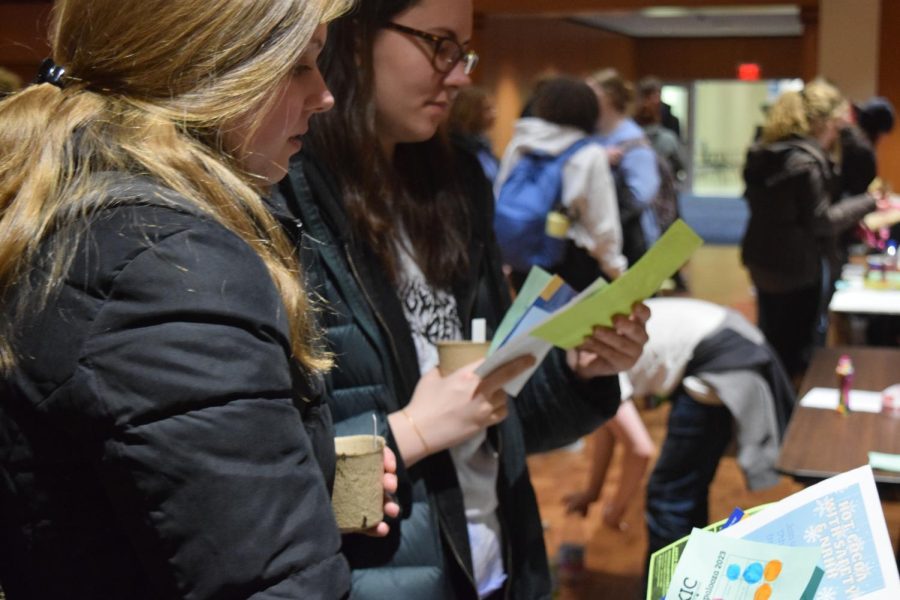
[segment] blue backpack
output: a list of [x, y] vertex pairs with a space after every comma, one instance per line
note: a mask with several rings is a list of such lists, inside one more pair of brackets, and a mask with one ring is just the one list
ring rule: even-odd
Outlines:
[[575, 142], [556, 157], [545, 153], [529, 153], [522, 156], [502, 185], [496, 203], [494, 228], [504, 261], [516, 271], [526, 272], [534, 265], [547, 269], [552, 268], [562, 261], [566, 247], [567, 239], [551, 237], [545, 233], [547, 214], [560, 204], [562, 189], [562, 169], [569, 157], [593, 140], [584, 138]]

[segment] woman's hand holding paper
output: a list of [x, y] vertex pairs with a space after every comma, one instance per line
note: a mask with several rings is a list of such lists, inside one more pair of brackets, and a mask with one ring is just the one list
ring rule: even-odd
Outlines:
[[615, 374], [630, 369], [638, 360], [648, 339], [646, 323], [650, 316], [650, 309], [644, 303], [638, 303], [633, 306], [630, 316], [615, 315], [612, 327], [595, 326], [592, 335], [587, 337], [581, 345], [567, 353], [568, 363], [579, 378], [584, 379]]

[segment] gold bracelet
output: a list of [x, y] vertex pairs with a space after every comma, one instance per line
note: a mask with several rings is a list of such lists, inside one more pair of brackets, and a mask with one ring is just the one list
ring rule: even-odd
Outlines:
[[409, 422], [412, 428], [416, 434], [420, 441], [424, 449], [425, 455], [427, 456], [431, 454], [431, 450], [419, 428], [417, 426], [413, 418], [408, 414], [405, 409], [399, 410], [405, 417]]

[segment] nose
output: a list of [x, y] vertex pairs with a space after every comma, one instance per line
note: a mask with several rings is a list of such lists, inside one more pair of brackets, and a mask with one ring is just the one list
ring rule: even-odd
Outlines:
[[452, 70], [447, 73], [444, 78], [444, 83], [449, 86], [458, 87], [464, 87], [472, 84], [472, 80], [470, 76], [465, 73], [465, 61], [461, 60], [454, 66]]
[[335, 100], [323, 78], [321, 73], [316, 69], [316, 80], [313, 89], [308, 97], [308, 104], [307, 109], [312, 113], [329, 111], [335, 105]]
[[319, 106], [315, 109], [317, 113], [318, 112], [324, 112], [332, 109], [335, 104], [335, 100], [329, 89], [326, 86], [320, 95], [320, 99]]

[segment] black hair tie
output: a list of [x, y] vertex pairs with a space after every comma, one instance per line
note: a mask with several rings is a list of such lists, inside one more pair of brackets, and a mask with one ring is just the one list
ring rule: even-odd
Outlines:
[[42, 62], [39, 68], [38, 73], [34, 82], [37, 84], [45, 83], [49, 83], [61, 89], [65, 86], [62, 80], [66, 72], [65, 67], [55, 64], [52, 58], [45, 58]]

